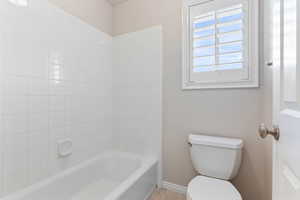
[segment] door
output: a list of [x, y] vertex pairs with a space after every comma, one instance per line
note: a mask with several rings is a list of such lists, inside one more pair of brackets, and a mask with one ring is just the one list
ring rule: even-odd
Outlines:
[[[261, 127], [260, 133], [264, 136], [271, 133], [274, 136], [273, 149], [273, 200], [300, 200], [300, 8], [300, 0], [272, 0], [273, 30], [273, 105], [273, 124], [280, 129], [273, 129], [269, 131]], [[277, 135], [280, 130], [280, 136]]]

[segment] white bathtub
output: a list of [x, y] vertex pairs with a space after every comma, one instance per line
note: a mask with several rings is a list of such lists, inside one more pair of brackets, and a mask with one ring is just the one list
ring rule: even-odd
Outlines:
[[143, 200], [147, 199], [155, 187], [157, 182], [157, 168], [158, 164], [157, 159], [148, 157], [143, 157], [132, 154], [126, 153], [110, 152], [97, 157], [84, 163], [79, 166], [70, 169], [58, 175], [6, 197], [0, 200]]

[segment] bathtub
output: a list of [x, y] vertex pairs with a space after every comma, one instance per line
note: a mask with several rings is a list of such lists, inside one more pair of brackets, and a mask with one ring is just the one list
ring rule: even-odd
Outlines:
[[95, 158], [73, 168], [69, 169], [58, 175], [31, 186], [23, 190], [1, 199], [2, 200], [146, 200], [153, 191], [157, 183], [158, 163], [157, 159], [150, 157], [142, 157], [134, 154], [115, 152], [109, 152]]

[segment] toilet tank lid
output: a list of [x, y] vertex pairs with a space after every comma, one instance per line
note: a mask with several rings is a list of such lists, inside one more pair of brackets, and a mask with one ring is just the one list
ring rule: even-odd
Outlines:
[[190, 135], [189, 136], [189, 141], [191, 144], [198, 145], [202, 145], [218, 147], [224, 148], [237, 149], [242, 149], [243, 147], [243, 140], [239, 139], [222, 137], [211, 136], [203, 135], [196, 135], [192, 134]]

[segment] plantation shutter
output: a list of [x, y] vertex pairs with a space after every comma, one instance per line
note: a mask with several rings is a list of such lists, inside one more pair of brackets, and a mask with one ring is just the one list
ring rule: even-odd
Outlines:
[[190, 17], [189, 15], [190, 27], [190, 49], [190, 59], [189, 63], [190, 69], [190, 80], [196, 82], [210, 83], [213, 82], [229, 82], [247, 80], [249, 79], [248, 52], [249, 45], [248, 44], [248, 4], [244, 1], [230, 0], [224, 0], [222, 1], [209, 1], [190, 7]]

